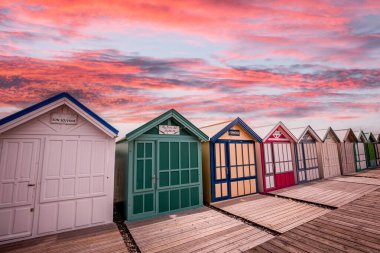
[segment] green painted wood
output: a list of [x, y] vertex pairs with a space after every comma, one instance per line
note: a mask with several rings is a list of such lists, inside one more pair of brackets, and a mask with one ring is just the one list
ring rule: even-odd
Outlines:
[[169, 211], [169, 191], [161, 191], [163, 192], [159, 192], [159, 198], [158, 196], [159, 206], [159, 212], [165, 212]]
[[142, 198], [145, 196], [141, 195], [135, 195], [133, 198], [133, 214], [138, 214], [143, 212], [144, 199]]
[[150, 130], [155, 128], [156, 127], [161, 123], [172, 118], [180, 125], [182, 126], [181, 132], [186, 131], [184, 132], [190, 133], [195, 136], [201, 141], [208, 141], [209, 137], [205, 134], [179, 113], [176, 110], [172, 109], [152, 120], [148, 122], [142, 126], [134, 130], [126, 135], [126, 140], [131, 141], [137, 138], [143, 134], [146, 133], [156, 135], [159, 133], [153, 130], [152, 133]]
[[170, 210], [175, 210], [180, 208], [180, 190], [174, 190], [170, 191]]
[[368, 167], [376, 167], [376, 157], [375, 144], [373, 143], [367, 143], [368, 156], [369, 160], [368, 163]]
[[181, 208], [186, 208], [190, 206], [190, 189], [188, 188], [183, 188], [185, 189], [181, 189]]
[[[153, 141], [137, 139], [135, 143], [136, 152], [135, 163], [136, 169], [135, 173], [136, 177], [134, 181], [136, 185], [135, 190], [132, 194], [133, 198], [132, 202], [133, 210], [128, 216], [128, 220], [135, 220], [174, 212], [191, 208], [197, 207], [202, 205], [201, 167], [201, 156], [200, 158], [201, 147], [200, 143], [193, 138], [182, 140], [175, 138], [159, 138], [159, 140]], [[149, 183], [149, 175], [153, 175], [158, 172], [157, 185]], [[146, 188], [153, 187], [151, 192], [145, 193]], [[151, 164], [155, 161], [157, 165]], [[153, 159], [156, 154], [157, 159]], [[140, 190], [144, 193], [139, 193]], [[141, 183], [143, 186], [141, 190]]]
[[[201, 156], [201, 145], [199, 136], [192, 134], [168, 135], [156, 134], [159, 132], [150, 129], [157, 129], [156, 126], [150, 125], [154, 127], [145, 130], [142, 134], [129, 141], [129, 147], [128, 157], [130, 157], [128, 164], [127, 207], [127, 218], [129, 221], [142, 219], [160, 215], [168, 214], [201, 206], [203, 193], [202, 185]], [[189, 129], [175, 118], [168, 118], [164, 123], [169, 125], [178, 124], [181, 129]], [[164, 122], [161, 120], [155, 123]]]

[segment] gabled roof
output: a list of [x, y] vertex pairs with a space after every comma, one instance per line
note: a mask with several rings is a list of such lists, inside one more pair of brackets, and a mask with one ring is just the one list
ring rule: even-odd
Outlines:
[[355, 131], [354, 133], [356, 137], [358, 140], [359, 141], [366, 143], [368, 140], [366, 136], [362, 130], [358, 131]]
[[320, 139], [321, 137], [322, 142], [326, 141], [326, 139], [328, 135], [329, 132], [333, 137], [334, 138], [335, 138], [337, 142], [341, 142], [341, 141], [335, 131], [330, 127], [326, 130], [327, 129], [319, 129], [314, 131], [319, 135]]
[[295, 137], [298, 137], [297, 141], [298, 143], [301, 142], [305, 135], [308, 133], [318, 142], [322, 142], [321, 138], [318, 135], [311, 127], [309, 124], [306, 128], [297, 128], [291, 129], [291, 130]]
[[98, 127], [109, 135], [114, 137], [118, 135], [118, 130], [117, 130], [91, 110], [77, 100], [68, 93], [64, 92], [56, 95], [22, 110], [6, 117], [0, 120], [0, 133], [4, 132], [40, 115], [47, 112], [46, 109], [51, 110], [65, 104], [75, 111], [83, 116], [87, 116], [86, 119], [88, 119]]
[[[266, 132], [266, 134], [262, 131], [261, 131], [262, 135], [261, 134], [262, 140], [263, 142], [267, 141], [270, 136], [279, 128], [282, 128], [291, 139], [293, 142], [297, 142], [297, 139], [289, 129], [280, 121], [273, 127], [272, 127], [270, 131]], [[260, 129], [260, 127], [254, 128], [255, 131], [258, 132], [261, 130], [265, 129], [265, 130], [269, 129], [268, 126], [264, 126], [266, 127], [262, 127], [263, 129]]]
[[349, 129], [344, 129], [334, 130], [334, 131], [340, 140], [342, 142], [343, 142], [347, 141], [350, 136], [354, 139], [354, 142], [358, 142], [358, 140], [355, 134], [351, 128], [347, 128]]
[[127, 134], [126, 135], [126, 140], [131, 141], [135, 139], [157, 125], [164, 121], [168, 119], [173, 118], [179, 122], [181, 124], [189, 131], [197, 137], [202, 141], [208, 141], [208, 136], [199, 129], [174, 109], [171, 109], [163, 114], [148, 122], [136, 129]]
[[208, 126], [203, 127], [199, 128], [210, 136], [210, 141], [214, 141], [221, 137], [222, 135], [234, 126], [236, 125], [240, 125], [243, 129], [255, 139], [259, 142], [263, 141], [262, 140], [261, 137], [257, 134], [242, 120], [239, 117], [234, 120]]
[[369, 143], [370, 142], [377, 142], [376, 138], [375, 137], [372, 132], [368, 132], [370, 133], [364, 133]]

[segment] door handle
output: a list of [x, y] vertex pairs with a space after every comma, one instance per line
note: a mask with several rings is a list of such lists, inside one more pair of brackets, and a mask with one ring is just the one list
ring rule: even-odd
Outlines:
[[35, 186], [35, 184], [28, 184], [28, 186]]

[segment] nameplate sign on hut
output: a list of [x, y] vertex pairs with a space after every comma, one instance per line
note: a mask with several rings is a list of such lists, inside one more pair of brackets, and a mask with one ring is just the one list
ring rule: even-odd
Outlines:
[[180, 127], [178, 126], [161, 125], [159, 125], [159, 126], [159, 134], [168, 135], [179, 135], [180, 133]]
[[279, 139], [280, 138], [282, 134], [281, 131], [276, 131], [273, 133], [273, 137], [276, 139]]
[[72, 125], [76, 125], [77, 123], [77, 118], [78, 118], [76, 114], [52, 113], [51, 116], [51, 123], [54, 124], [59, 124]]
[[240, 130], [231, 129], [229, 130], [228, 131], [229, 136], [240, 136]]

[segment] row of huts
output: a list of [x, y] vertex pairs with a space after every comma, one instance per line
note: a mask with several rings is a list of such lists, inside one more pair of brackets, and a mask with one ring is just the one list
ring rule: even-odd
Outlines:
[[175, 110], [171, 110], [128, 134], [116, 144], [116, 173], [126, 173], [116, 177], [120, 180], [116, 186], [116, 199], [125, 203], [125, 213], [127, 220], [135, 220], [172, 212], [202, 205], [203, 201], [209, 203], [261, 192], [267, 192], [314, 180], [353, 173], [365, 169], [380, 166], [380, 136], [376, 139], [372, 133], [367, 134], [362, 131], [355, 132], [351, 129], [338, 130], [334, 131], [331, 127], [323, 130], [313, 130], [311, 126], [289, 129], [281, 122], [275, 125], [262, 127], [250, 127], [240, 118], [208, 126], [197, 128]]
[[273, 126], [250, 127], [241, 118], [198, 128], [176, 111], [170, 110], [129, 133], [114, 145], [118, 131], [84, 105], [67, 93], [62, 93], [0, 120], [0, 243], [77, 229], [112, 222], [114, 201], [124, 203], [125, 217], [128, 221], [172, 213], [200, 206], [205, 202], [209, 203], [260, 192], [266, 192], [313, 180], [331, 177], [380, 166], [380, 136], [360, 131], [354, 133], [352, 129], [336, 130], [330, 128], [323, 130], [314, 130], [309, 126], [290, 130], [281, 122]]

